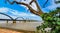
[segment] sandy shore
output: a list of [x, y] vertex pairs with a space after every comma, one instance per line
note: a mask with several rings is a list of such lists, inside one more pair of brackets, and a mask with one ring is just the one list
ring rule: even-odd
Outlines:
[[20, 32], [8, 29], [0, 28], [0, 33], [22, 33], [24, 32]]

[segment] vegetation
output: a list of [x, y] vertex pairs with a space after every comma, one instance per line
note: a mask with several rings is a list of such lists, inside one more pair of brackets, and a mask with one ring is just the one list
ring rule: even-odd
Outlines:
[[[52, 12], [42, 14], [41, 16], [44, 21], [41, 26], [39, 26], [37, 27], [38, 33], [40, 33], [40, 31], [43, 33], [48, 33], [46, 32], [51, 33], [60, 33], [60, 14], [59, 16], [60, 12], [60, 8], [57, 8], [57, 10], [51, 11]], [[47, 29], [49, 31], [46, 31], [46, 27]]]

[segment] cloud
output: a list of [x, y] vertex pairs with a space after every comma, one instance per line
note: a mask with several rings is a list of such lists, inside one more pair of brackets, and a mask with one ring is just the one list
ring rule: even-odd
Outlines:
[[3, 7], [1, 9], [0, 7], [0, 12], [8, 12], [8, 9]]
[[35, 10], [37, 11], [37, 8], [35, 3], [33, 2], [30, 6]]
[[59, 7], [60, 7], [60, 3], [57, 4], [53, 1], [55, 0], [52, 0], [51, 5], [47, 7], [43, 8], [42, 9], [42, 10], [48, 12], [46, 11], [56, 10], [58, 6]]
[[28, 4], [33, 0], [24, 0], [26, 1], [22, 0], [20, 1]]
[[[19, 1], [21, 0], [16, 0], [17, 2], [21, 2], [25, 3], [29, 5], [29, 3], [33, 0], [24, 0], [26, 1], [23, 0]], [[33, 2], [30, 6], [35, 10], [37, 11], [37, 8], [35, 3]], [[29, 8], [23, 5], [19, 5], [25, 7], [27, 9]]]
[[58, 7], [60, 7], [60, 3], [57, 4], [55, 3], [51, 5], [47, 7], [45, 7], [51, 10], [53, 10], [57, 8]]
[[13, 1], [22, 2], [28, 4], [33, 0], [15, 0]]
[[11, 19], [9, 17], [4, 15], [0, 14], [0, 19]]
[[[24, 17], [25, 19], [28, 18], [34, 20], [41, 20], [41, 18], [40, 17], [30, 13], [20, 12], [17, 10], [10, 9], [10, 8], [3, 7], [1, 8], [0, 9], [1, 11], [0, 12], [7, 14], [13, 18], [16, 19], [14, 18], [20, 17]], [[3, 11], [3, 9], [4, 9], [4, 10]], [[9, 13], [10, 13], [10, 14], [9, 15]], [[6, 16], [6, 18], [7, 18], [7, 17]]]
[[27, 9], [28, 11], [29, 8], [28, 7], [24, 5], [19, 5]]

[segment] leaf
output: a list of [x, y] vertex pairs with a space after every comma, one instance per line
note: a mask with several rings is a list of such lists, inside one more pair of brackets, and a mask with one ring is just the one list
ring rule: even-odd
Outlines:
[[57, 25], [60, 25], [60, 22], [57, 22]]
[[57, 23], [55, 22], [51, 22], [55, 25]]

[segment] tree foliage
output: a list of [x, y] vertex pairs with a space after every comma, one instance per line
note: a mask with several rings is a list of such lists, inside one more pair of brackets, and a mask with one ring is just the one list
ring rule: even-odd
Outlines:
[[[44, 21], [41, 26], [38, 26], [37, 29], [38, 30], [45, 31], [42, 33], [46, 33], [45, 28], [50, 28], [52, 29], [48, 32], [51, 33], [60, 33], [60, 8], [56, 9], [58, 10], [50, 11], [52, 12], [42, 14], [41, 16]], [[42, 29], [43, 29], [44, 30], [42, 30]]]

